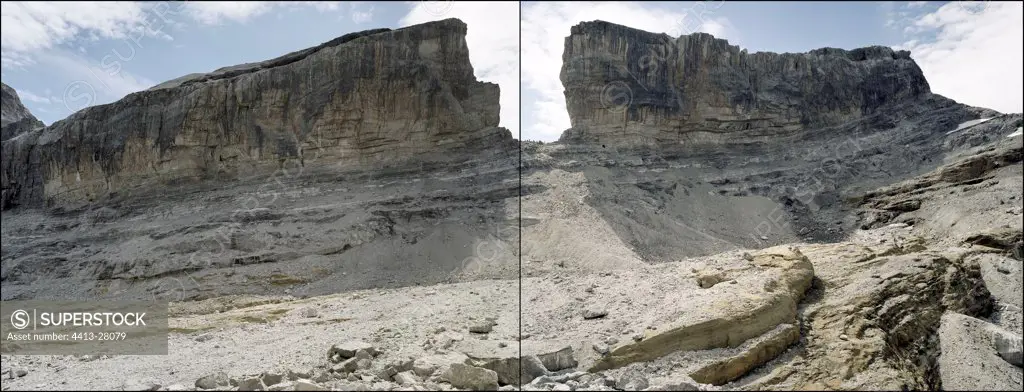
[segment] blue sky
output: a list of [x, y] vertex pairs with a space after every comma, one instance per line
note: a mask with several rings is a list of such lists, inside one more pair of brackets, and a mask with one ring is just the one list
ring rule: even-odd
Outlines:
[[193, 72], [207, 72], [225, 66], [268, 59], [317, 44], [349, 32], [381, 27], [395, 28], [450, 17], [461, 18], [470, 27], [467, 38], [476, 78], [501, 85], [502, 125], [530, 140], [554, 140], [569, 126], [559, 76], [563, 41], [573, 24], [598, 19], [673, 36], [703, 30], [752, 51], [801, 52], [826, 46], [848, 49], [879, 44], [910, 50], [936, 92], [965, 103], [1008, 112], [1022, 112], [1024, 53], [1024, 5], [1020, 2], [745, 2], [723, 1], [685, 2], [549, 2], [499, 3], [434, 1], [416, 2], [112, 2], [22, 3], [6, 1], [0, 4], [2, 23], [2, 80], [17, 89], [25, 105], [48, 125], [85, 106], [111, 102], [127, 94]]

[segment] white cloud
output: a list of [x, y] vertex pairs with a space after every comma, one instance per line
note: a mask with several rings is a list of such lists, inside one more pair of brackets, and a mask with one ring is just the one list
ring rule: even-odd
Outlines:
[[365, 11], [353, 11], [351, 17], [353, 22], [357, 24], [362, 24], [367, 22], [372, 21], [373, 15], [373, 9]]
[[564, 39], [569, 35], [571, 27], [583, 21], [601, 20], [657, 33], [666, 33], [674, 37], [699, 31], [710, 33], [720, 38], [730, 38], [733, 44], [737, 44], [738, 36], [727, 19], [716, 15], [724, 2], [700, 2], [682, 7], [674, 11], [647, 7], [638, 3], [614, 2], [586, 3], [582, 2], [537, 2], [524, 5], [522, 21], [522, 80], [524, 92], [538, 98], [529, 102], [523, 102], [522, 110], [530, 112], [533, 122], [524, 125], [522, 139], [549, 141], [556, 140], [564, 130], [570, 127], [570, 122], [565, 106], [564, 90], [559, 78], [562, 62]]
[[36, 94], [30, 91], [22, 89], [15, 89], [20, 99], [31, 102], [45, 104], [50, 104], [54, 102], [54, 99], [41, 95]]
[[154, 3], [110, 2], [2, 2], [0, 6], [0, 48], [4, 67], [22, 67], [33, 64], [35, 54], [81, 38], [94, 39], [119, 39], [136, 41], [144, 37], [158, 37], [168, 40], [172, 39], [164, 30], [172, 23], [178, 6], [166, 2]]
[[950, 2], [934, 11], [912, 19], [908, 31], [909, 40], [900, 46], [911, 51], [912, 56], [921, 68], [930, 85], [933, 92], [969, 105], [989, 108], [1003, 112], [1024, 112], [1024, 77], [1024, 33], [1024, 4], [1017, 2], [993, 2], [979, 3]]
[[458, 18], [467, 24], [468, 30], [466, 40], [476, 77], [480, 80], [500, 84], [501, 126], [507, 128], [518, 138], [520, 129], [519, 108], [519, 2], [473, 2], [427, 1], [416, 3], [407, 15], [401, 19], [400, 24], [405, 26], [450, 18]]
[[206, 24], [219, 24], [225, 21], [240, 22], [245, 22], [254, 17], [261, 15], [265, 13], [276, 5], [272, 2], [261, 2], [257, 1], [249, 2], [227, 2], [203, 1], [201, 2], [187, 2], [186, 8], [188, 13], [198, 22]]
[[340, 9], [342, 2], [334, 1], [211, 1], [202, 1], [194, 2], [184, 2], [186, 11], [192, 18], [201, 23], [211, 25], [221, 24], [227, 22], [245, 23], [254, 18], [262, 15], [276, 8], [289, 8], [293, 10], [302, 7], [312, 7], [318, 11], [323, 12], [336, 11]]
[[367, 23], [372, 21], [374, 13], [374, 7], [372, 6], [365, 10], [361, 10], [361, 2], [350, 2], [350, 8], [351, 18], [354, 23], [359, 24]]
[[68, 83], [64, 87], [61, 98], [50, 98], [55, 103], [64, 103], [68, 115], [88, 106], [113, 102], [131, 93], [144, 90], [156, 84], [151, 80], [132, 74], [124, 69], [123, 64], [115, 61], [98, 64], [92, 62], [72, 52], [56, 49], [39, 54], [39, 60], [60, 70], [60, 74], [65, 76]]

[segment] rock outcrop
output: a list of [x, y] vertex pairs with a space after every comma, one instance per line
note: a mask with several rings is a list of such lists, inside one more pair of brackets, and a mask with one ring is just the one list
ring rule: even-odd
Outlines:
[[510, 131], [499, 127], [499, 86], [475, 80], [465, 40], [467, 26], [459, 20], [449, 19], [395, 30], [381, 29], [347, 35], [318, 46], [259, 63], [226, 68], [207, 75], [191, 75], [130, 95], [114, 103], [87, 108], [49, 126], [3, 144], [2, 181], [4, 208], [19, 205], [63, 204], [101, 200], [109, 196], [155, 189], [165, 193], [171, 185], [205, 179], [233, 180], [253, 174], [268, 173], [284, 165], [304, 168], [308, 163], [332, 173], [465, 158], [464, 150], [481, 156], [488, 148], [515, 149]]
[[[909, 53], [877, 47], [847, 50], [824, 48], [804, 54], [748, 53], [703, 33], [674, 38], [601, 22], [587, 22], [574, 27], [566, 43], [562, 77], [572, 126], [557, 143], [523, 144], [523, 331], [532, 339], [559, 339], [571, 344], [581, 371], [533, 379], [523, 390], [886, 390], [982, 388], [1020, 390], [1020, 293], [1022, 117], [964, 105], [932, 93]], [[585, 309], [601, 309], [601, 317], [586, 317]], [[967, 321], [950, 323], [950, 313]]]
[[0, 83], [0, 107], [2, 107], [2, 115], [0, 115], [0, 141], [7, 140], [21, 134], [44, 126], [44, 124], [33, 116], [30, 112], [22, 103], [16, 91], [8, 85]]
[[[762, 247], [804, 240], [840, 241], [856, 228], [849, 202], [871, 191], [931, 171], [948, 162], [958, 160], [964, 151], [1012, 134], [1022, 123], [1021, 115], [968, 106], [933, 93], [909, 53], [878, 47], [844, 50], [825, 48], [802, 54], [749, 53], [704, 33], [675, 38], [602, 22], [585, 22], [574, 27], [566, 40], [562, 78], [572, 126], [557, 143], [524, 146], [524, 215], [564, 211], [565, 229], [553, 218], [524, 231], [527, 244], [539, 243], [537, 258], [560, 259], [574, 248], [548, 242], [579, 243], [610, 233], [604, 244], [623, 244], [613, 252], [607, 248], [590, 258], [613, 264], [609, 256], [636, 253], [644, 261], [662, 262], [717, 253], [740, 247]], [[605, 226], [573, 224], [581, 212], [555, 205], [533, 205], [534, 194], [560, 192], [551, 181], [578, 181], [586, 186], [576, 195], [605, 222]], [[606, 233], [586, 233], [599, 228]], [[581, 258], [564, 257], [567, 263]]]
[[467, 26], [457, 19], [447, 19], [392, 31], [380, 29], [346, 35], [324, 44], [267, 61], [224, 68], [205, 75], [189, 75], [128, 96], [112, 104], [87, 108], [50, 126], [2, 142], [3, 225], [2, 298], [91, 298], [111, 296], [134, 298], [153, 292], [176, 300], [199, 299], [235, 294], [269, 294], [322, 295], [341, 291], [518, 276], [517, 239], [518, 153], [515, 140], [499, 123], [498, 85], [475, 81], [465, 41]]
[[792, 136], [808, 129], [828, 127], [872, 115], [884, 106], [929, 96], [929, 85], [908, 51], [895, 51], [887, 47], [869, 47], [850, 50], [824, 48], [801, 54], [750, 53], [704, 32], [675, 38], [599, 21], [575, 25], [566, 39], [561, 76], [572, 127], [562, 138], [620, 145], [690, 144], [737, 142]]

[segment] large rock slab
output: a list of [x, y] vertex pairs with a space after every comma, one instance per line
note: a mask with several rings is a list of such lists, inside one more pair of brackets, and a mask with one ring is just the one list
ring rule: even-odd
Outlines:
[[444, 374], [453, 364], [469, 364], [470, 358], [463, 354], [455, 352], [450, 353], [438, 354], [423, 357], [416, 359], [413, 363], [412, 371], [418, 376], [424, 378], [428, 378], [434, 375]]
[[[693, 351], [724, 347], [736, 347], [749, 339], [759, 336], [783, 324], [794, 323], [797, 313], [797, 305], [811, 285], [814, 269], [807, 257], [794, 247], [779, 246], [755, 252], [749, 262], [768, 277], [763, 287], [753, 290], [741, 287], [733, 289], [736, 295], [723, 295], [721, 300], [708, 307], [687, 311], [688, 315], [678, 321], [646, 330], [640, 340], [621, 343], [589, 369], [593, 372], [620, 367], [634, 362], [647, 361], [678, 351]], [[693, 318], [692, 313], [700, 314]]]
[[470, 359], [469, 364], [496, 372], [500, 385], [520, 385], [520, 359], [518, 342], [511, 342], [503, 347], [498, 345], [496, 341], [471, 339], [458, 342], [452, 346], [452, 350], [466, 355]]
[[955, 313], [947, 313], [942, 316], [939, 334], [942, 353], [938, 361], [938, 368], [944, 390], [1021, 390], [1024, 385], [1022, 377], [1022, 369], [1011, 364], [998, 355], [994, 347], [995, 336], [998, 327], [979, 319]]
[[1024, 291], [1024, 272], [1021, 261], [995, 254], [983, 254], [975, 257], [980, 266], [981, 274], [987, 288], [998, 301], [1010, 304], [1019, 308], [1024, 308], [1024, 300], [1021, 295]]
[[534, 356], [539, 359], [547, 371], [555, 372], [561, 370], [574, 368], [578, 365], [578, 361], [573, 346], [564, 342], [558, 341], [529, 340], [522, 342], [522, 356]]
[[744, 345], [743, 350], [740, 354], [720, 360], [704, 366], [688, 375], [695, 381], [705, 384], [721, 385], [739, 378], [755, 368], [775, 358], [786, 350], [800, 338], [799, 328], [791, 324], [781, 324], [763, 337]]
[[498, 378], [497, 373], [491, 370], [473, 366], [461, 364], [452, 364], [448, 370], [443, 373], [442, 378], [457, 388], [481, 391], [492, 391], [498, 389]]

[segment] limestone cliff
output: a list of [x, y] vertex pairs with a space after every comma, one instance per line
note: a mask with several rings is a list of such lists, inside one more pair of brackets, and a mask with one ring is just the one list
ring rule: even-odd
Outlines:
[[574, 26], [565, 41], [561, 76], [572, 126], [562, 139], [625, 145], [728, 141], [754, 137], [788, 136], [805, 129], [832, 126], [871, 115], [885, 105], [931, 96], [928, 83], [908, 52], [878, 46], [849, 50], [825, 48], [799, 54], [750, 53], [704, 32], [674, 38], [595, 20]]
[[465, 40], [467, 26], [455, 18], [394, 30], [380, 29], [346, 35], [318, 46], [260, 63], [224, 68], [205, 75], [189, 75], [128, 96], [114, 103], [87, 108], [49, 126], [3, 144], [2, 177], [3, 207], [93, 201], [118, 193], [166, 191], [174, 184], [203, 179], [236, 179], [277, 169], [282, 165], [313, 166], [332, 171], [349, 171], [465, 157], [461, 150], [486, 155], [485, 148], [513, 149], [514, 143], [509, 131], [499, 127], [499, 86], [475, 80]]
[[2, 106], [2, 116], [0, 116], [0, 140], [7, 140], [13, 137], [37, 128], [43, 127], [45, 125], [32, 115], [29, 111], [21, 102], [15, 90], [7, 85], [0, 83], [2, 87], [2, 93], [0, 93], [0, 106]]
[[[798, 241], [842, 241], [861, 225], [851, 214], [852, 202], [873, 190], [930, 172], [971, 149], [1011, 135], [1022, 123], [1021, 115], [968, 106], [933, 93], [909, 53], [878, 47], [845, 50], [825, 48], [802, 54], [749, 53], [704, 33], [675, 38], [602, 22], [586, 22], [573, 27], [566, 41], [561, 76], [572, 126], [557, 143], [523, 146], [523, 214], [539, 219], [550, 209], [562, 213], [561, 204], [543, 201], [571, 193], [548, 185], [553, 181], [577, 192], [572, 200], [592, 217], [601, 217], [601, 224], [579, 224], [582, 214], [572, 210], [524, 229], [524, 244], [532, 244], [526, 257], [589, 265], [623, 265], [631, 253], [648, 262], [664, 262], [718, 253], [739, 247], [753, 248]], [[589, 242], [601, 247], [600, 255], [581, 259], [573, 248]], [[880, 206], [879, 220], [891, 214]]]

